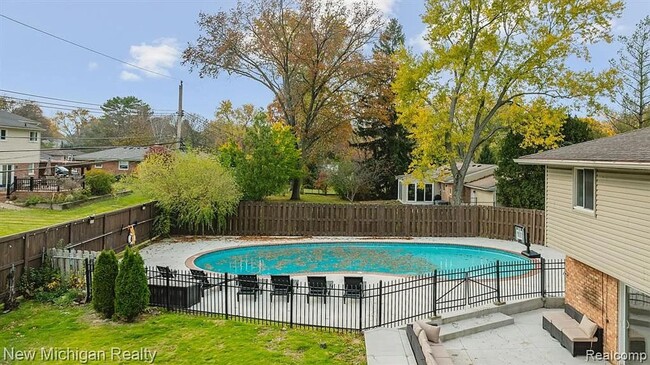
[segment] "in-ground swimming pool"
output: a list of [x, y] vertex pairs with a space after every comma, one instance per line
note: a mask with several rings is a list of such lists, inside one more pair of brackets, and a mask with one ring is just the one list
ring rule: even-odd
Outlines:
[[447, 244], [363, 242], [365, 243], [317, 243], [252, 246], [219, 250], [200, 255], [194, 261], [195, 266], [207, 270], [237, 274], [255, 274], [264, 275], [310, 273], [328, 273], [345, 272], [380, 273], [398, 275], [415, 275], [429, 273], [437, 270], [463, 269], [481, 265], [492, 264], [498, 260], [504, 262], [530, 262], [526, 257], [502, 250], [478, 247]]

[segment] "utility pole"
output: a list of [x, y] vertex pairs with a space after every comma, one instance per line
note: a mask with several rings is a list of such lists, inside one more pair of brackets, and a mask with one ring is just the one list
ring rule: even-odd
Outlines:
[[176, 149], [180, 149], [181, 145], [181, 132], [182, 128], [183, 110], [182, 106], [183, 96], [183, 81], [181, 80], [179, 85], [178, 100], [178, 110], [177, 114], [176, 133]]

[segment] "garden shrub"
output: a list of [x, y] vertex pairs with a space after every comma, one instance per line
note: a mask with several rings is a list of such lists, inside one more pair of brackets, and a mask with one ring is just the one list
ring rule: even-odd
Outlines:
[[93, 275], [92, 291], [92, 303], [95, 310], [108, 318], [113, 316], [115, 309], [115, 289], [116, 279], [118, 275], [118, 260], [113, 250], [103, 250], [97, 258]]
[[123, 320], [129, 322], [133, 321], [139, 314], [143, 312], [149, 302], [149, 291], [145, 269], [143, 260], [139, 253], [127, 248], [124, 253], [123, 258], [119, 265], [119, 272], [116, 279], [115, 290], [115, 312], [118, 317]]
[[92, 195], [104, 195], [112, 193], [112, 185], [115, 181], [115, 177], [109, 173], [105, 171], [97, 169], [94, 169], [86, 172], [85, 177], [86, 189], [88, 189]]
[[19, 280], [17, 293], [27, 299], [33, 299], [42, 303], [53, 303], [59, 305], [68, 305], [74, 302], [82, 302], [85, 297], [84, 288], [85, 284], [82, 276], [75, 274], [71, 274], [66, 277], [62, 277], [61, 272], [51, 264], [51, 260], [46, 256], [43, 264], [37, 268], [27, 268]]

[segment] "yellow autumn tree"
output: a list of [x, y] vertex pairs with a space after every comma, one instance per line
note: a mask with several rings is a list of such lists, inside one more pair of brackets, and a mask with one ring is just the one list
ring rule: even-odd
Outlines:
[[513, 129], [525, 135], [525, 144], [552, 146], [559, 140], [559, 129], [567, 112], [557, 105], [567, 105], [566, 100], [585, 105], [595, 106], [598, 97], [611, 92], [616, 82], [615, 72], [611, 69], [600, 72], [573, 70], [567, 64], [569, 58], [589, 60], [589, 45], [602, 41], [611, 42], [610, 21], [619, 15], [623, 7], [622, 2], [611, 0], [576, 1], [570, 0], [428, 0], [422, 18], [427, 27], [425, 38], [430, 49], [418, 55], [406, 50], [399, 51], [397, 58], [400, 68], [393, 86], [400, 123], [405, 126], [416, 143], [412, 169], [422, 172], [446, 165], [454, 179], [453, 204], [461, 204], [463, 184], [467, 171], [478, 148], [502, 130]]

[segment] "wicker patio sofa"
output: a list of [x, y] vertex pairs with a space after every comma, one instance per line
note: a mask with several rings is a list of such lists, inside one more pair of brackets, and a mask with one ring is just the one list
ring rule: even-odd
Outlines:
[[422, 327], [429, 326], [429, 328], [436, 327], [423, 322], [419, 321], [412, 324], [408, 324], [406, 328], [406, 332], [411, 348], [413, 351], [415, 359], [417, 365], [453, 365], [451, 357], [439, 339], [439, 328], [436, 334], [432, 336], [426, 333]]
[[592, 350], [596, 353], [602, 353], [603, 347], [603, 329], [599, 327], [587, 317], [568, 304], [566, 304], [563, 312], [557, 311], [545, 312], [542, 317], [542, 326], [550, 335], [561, 343], [574, 357], [578, 355], [586, 355], [587, 350]]

